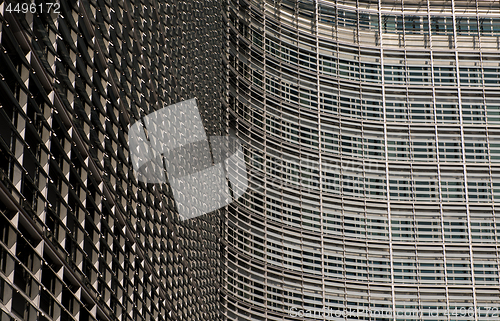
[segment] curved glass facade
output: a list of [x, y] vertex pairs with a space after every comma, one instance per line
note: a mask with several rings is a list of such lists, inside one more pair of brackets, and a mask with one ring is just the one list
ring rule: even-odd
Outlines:
[[227, 314], [229, 319], [274, 320], [292, 320], [311, 317], [328, 320], [342, 320], [362, 311], [354, 320], [388, 320], [405, 313], [405, 320], [452, 320], [460, 317], [470, 320], [493, 320], [500, 305], [498, 235], [500, 188], [500, 7], [497, 1], [243, 1], [230, 0], [227, 8], [230, 122], [245, 145], [249, 169], [250, 192], [229, 209], [226, 231], [228, 240], [227, 265]]

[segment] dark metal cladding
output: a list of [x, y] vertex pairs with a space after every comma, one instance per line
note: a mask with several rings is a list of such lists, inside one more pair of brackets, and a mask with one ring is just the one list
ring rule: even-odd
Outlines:
[[[6, 0], [0, 6], [0, 320], [81, 320], [220, 320], [221, 243], [220, 238], [221, 214], [216, 212], [185, 222], [179, 221], [168, 184], [142, 184], [133, 174], [127, 135], [129, 126], [144, 116], [170, 104], [196, 97], [207, 135], [226, 135], [226, 124], [222, 107], [224, 83], [222, 59], [224, 34], [221, 3], [216, 0], [189, 0], [185, 1], [143, 0], [35, 1], [34, 12], [15, 12], [15, 5], [24, 2]], [[49, 2], [61, 4], [58, 12], [39, 12]]]

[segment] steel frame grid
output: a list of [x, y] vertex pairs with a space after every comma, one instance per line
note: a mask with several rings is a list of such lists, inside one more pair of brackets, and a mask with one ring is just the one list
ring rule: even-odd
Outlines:
[[[487, 320], [485, 309], [489, 304], [498, 308], [498, 301], [485, 301], [485, 292], [498, 293], [498, 256], [493, 168], [497, 167], [491, 137], [498, 125], [493, 112], [495, 105], [491, 95], [486, 99], [487, 86], [498, 86], [498, 82], [486, 79], [482, 61], [463, 61], [462, 56], [478, 53], [481, 58], [485, 53], [495, 61], [497, 31], [479, 31], [484, 21], [497, 21], [500, 11], [491, 2], [488, 10], [480, 0], [470, 8], [457, 1], [453, 6], [433, 1], [408, 2], [366, 1], [228, 1], [230, 7], [238, 7], [228, 24], [247, 24], [251, 41], [250, 51], [240, 52], [237, 43], [232, 43], [229, 55], [245, 57], [243, 61], [258, 70], [262, 65], [269, 77], [262, 85], [250, 79], [251, 100], [229, 107], [241, 116], [242, 106], [253, 113], [265, 109], [268, 120], [253, 121], [250, 114], [245, 122], [236, 115], [241, 136], [249, 145], [262, 146], [274, 156], [252, 173], [273, 183], [235, 207], [234, 216], [229, 219], [235, 235], [246, 227], [260, 235], [258, 222], [265, 220], [266, 235], [275, 235], [263, 241], [267, 248], [256, 247], [251, 233], [242, 241], [231, 241], [234, 260], [247, 258], [243, 243], [252, 249], [255, 264], [265, 263], [269, 270], [279, 270], [279, 274], [261, 272], [268, 291], [243, 290], [236, 281], [227, 313], [230, 318], [246, 317], [274, 320], [301, 319], [289, 314], [292, 307], [304, 310], [331, 306], [344, 311], [352, 305], [372, 309], [381, 304], [396, 314], [402, 307], [437, 308], [443, 313], [453, 312], [454, 307], [474, 307], [479, 312], [472, 319]], [[381, 92], [382, 108], [377, 118], [370, 118], [363, 108], [371, 87]], [[368, 49], [378, 53], [375, 81], [364, 81], [361, 75], [369, 59], [361, 53]], [[382, 159], [365, 154], [370, 143], [365, 137], [369, 132], [378, 133], [383, 141]], [[383, 193], [380, 202], [368, 180], [379, 167], [383, 167]], [[265, 167], [293, 163], [295, 158], [294, 181], [283, 175], [276, 176]], [[332, 261], [324, 255], [332, 246], [335, 241], [342, 249], [336, 269], [326, 268]], [[464, 90], [479, 92], [483, 100], [475, 110], [460, 93]], [[236, 81], [230, 83], [232, 100], [237, 103], [247, 90]], [[377, 267], [376, 262], [386, 262], [390, 267], [381, 279], [369, 271]], [[389, 248], [386, 261], [373, 260], [376, 246]], [[281, 258], [273, 247], [285, 243], [303, 253], [290, 256], [291, 250], [283, 248]], [[303, 76], [309, 84], [313, 65], [316, 60], [316, 90], [302, 82]], [[406, 32], [406, 23], [418, 17], [420, 31]], [[302, 178], [305, 173], [317, 169], [320, 186], [313, 185], [314, 180]], [[462, 62], [474, 66], [475, 81], [460, 68]], [[398, 81], [389, 81], [385, 69], [401, 70]], [[354, 265], [348, 260], [357, 251], [362, 251], [365, 258]], [[391, 30], [382, 24], [392, 18], [402, 29]], [[435, 24], [452, 21], [450, 31], [446, 26], [443, 36]], [[394, 114], [393, 102], [400, 104], [400, 117], [386, 117]], [[413, 259], [402, 260], [407, 248], [413, 248]], [[361, 14], [368, 15], [369, 26], [360, 24]], [[472, 25], [458, 32], [458, 20]], [[307, 252], [304, 248], [308, 242], [321, 245]], [[296, 241], [282, 240], [289, 232], [297, 236]], [[323, 20], [322, 7], [335, 14]], [[313, 131], [319, 143], [316, 147], [308, 137]], [[322, 57], [330, 57], [327, 75]], [[359, 242], [359, 247], [346, 247], [347, 242]], [[313, 283], [313, 296], [304, 285]], [[283, 290], [294, 287], [297, 292], [293, 295]], [[418, 80], [425, 72], [430, 82]], [[333, 148], [323, 148], [326, 137]], [[454, 315], [449, 314], [438, 318], [452, 320]], [[323, 91], [329, 89], [329, 106]], [[403, 92], [401, 100], [391, 93]], [[359, 276], [359, 281], [350, 280], [349, 275]], [[327, 173], [339, 178], [326, 180]], [[240, 226], [241, 215], [245, 216], [245, 224]], [[252, 157], [254, 148], [249, 147], [248, 156]], [[382, 228], [382, 236], [377, 235], [376, 228]], [[346, 17], [356, 17], [346, 25]], [[450, 158], [456, 148], [458, 158]], [[463, 289], [463, 296], [457, 295], [458, 288]], [[244, 275], [255, 275], [245, 268]], [[422, 63], [420, 73], [413, 71]]]

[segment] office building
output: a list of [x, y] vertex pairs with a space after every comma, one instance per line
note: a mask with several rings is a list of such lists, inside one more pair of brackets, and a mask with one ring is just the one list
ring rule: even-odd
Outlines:
[[231, 0], [227, 13], [229, 44], [229, 100], [232, 123], [240, 140], [246, 143], [250, 186], [246, 196], [229, 207], [227, 231], [228, 251], [226, 255], [228, 300], [225, 304], [229, 320], [313, 320], [417, 320], [484, 320], [497, 318], [500, 303], [498, 233], [500, 182], [500, 86], [500, 4], [496, 1], [391, 1], [387, 0], [329, 1], [253, 1]]
[[[500, 303], [498, 232], [500, 186], [500, 6], [497, 1], [371, 0], [346, 1], [216, 1], [62, 0], [58, 12], [21, 13], [5, 1], [1, 6], [0, 57], [0, 320], [301, 320], [314, 318], [321, 320], [496, 320]], [[165, 106], [195, 97], [207, 136], [237, 135], [247, 156], [248, 191], [225, 209], [184, 221], [180, 220], [169, 184], [145, 184], [134, 175], [128, 145], [128, 128]]]
[[128, 128], [143, 117], [165, 106], [196, 97], [207, 134], [220, 135], [226, 133], [222, 110], [223, 76], [220, 62], [223, 37], [220, 15], [223, 9], [218, 1], [95, 1], [63, 1], [49, 8], [43, 1], [26, 13], [14, 5], [21, 1], [4, 1], [0, 6], [0, 294], [0, 320], [58, 320], [62, 321], [121, 320], [220, 320], [221, 316], [219, 301], [221, 280], [220, 257], [220, 215], [218, 211], [190, 221], [181, 222], [176, 213], [171, 191], [167, 184], [144, 184], [135, 177], [129, 157]]

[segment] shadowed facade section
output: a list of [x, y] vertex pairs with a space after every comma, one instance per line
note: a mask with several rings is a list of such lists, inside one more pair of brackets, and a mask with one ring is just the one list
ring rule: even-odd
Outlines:
[[223, 83], [221, 61], [223, 33], [220, 2], [214, 1], [61, 1], [60, 15], [7, 13], [7, 4], [17, 1], [4, 1], [1, 7], [0, 60], [0, 320], [102, 320], [220, 320], [220, 213], [216, 212], [182, 223], [175, 208], [172, 192], [167, 184], [149, 184], [137, 180], [133, 173], [131, 155], [128, 145], [129, 125], [161, 108], [196, 96], [206, 135], [226, 135], [221, 103]]

